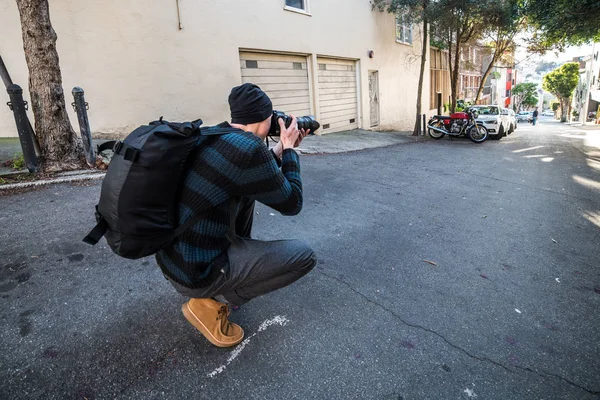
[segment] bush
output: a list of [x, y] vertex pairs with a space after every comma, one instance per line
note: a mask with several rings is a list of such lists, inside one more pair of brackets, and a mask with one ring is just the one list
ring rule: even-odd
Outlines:
[[16, 153], [12, 161], [12, 168], [16, 170], [20, 170], [24, 169], [25, 165], [24, 155], [21, 153]]

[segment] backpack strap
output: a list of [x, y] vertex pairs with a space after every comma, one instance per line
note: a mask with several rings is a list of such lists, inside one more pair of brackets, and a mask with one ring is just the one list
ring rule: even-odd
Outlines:
[[86, 243], [92, 245], [96, 245], [103, 236], [104, 236], [108, 229], [108, 225], [106, 221], [98, 211], [98, 206], [96, 206], [96, 215], [97, 223], [95, 227], [86, 236], [83, 240]]

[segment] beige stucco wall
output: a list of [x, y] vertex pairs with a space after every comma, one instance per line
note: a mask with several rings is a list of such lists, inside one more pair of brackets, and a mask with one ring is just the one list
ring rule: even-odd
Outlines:
[[[285, 11], [283, 0], [237, 1], [180, 0], [182, 30], [178, 29], [176, 1], [140, 0], [122, 0], [86, 1], [66, 0], [50, 2], [51, 19], [58, 36], [58, 48], [67, 103], [72, 103], [71, 89], [75, 86], [84, 87], [90, 107], [89, 114], [92, 131], [106, 133], [127, 133], [133, 128], [163, 115], [166, 119], [181, 120], [201, 117], [209, 125], [229, 118], [227, 99], [230, 88], [240, 83], [239, 49], [244, 48], [349, 58], [359, 60], [360, 82], [360, 127], [369, 128], [368, 70], [379, 70], [380, 86], [381, 129], [412, 129], [414, 118], [420, 59], [420, 30], [415, 26], [413, 47], [395, 43], [395, 19], [390, 15], [372, 11], [368, 0], [310, 1], [311, 16]], [[0, 5], [0, 52], [14, 81], [27, 89], [27, 71], [22, 45], [19, 15], [14, 1], [3, 1]], [[0, 106], [0, 136], [15, 136], [14, 120], [8, 107]], [[429, 79], [424, 80], [423, 110], [428, 110]], [[76, 118], [69, 105], [71, 120], [77, 130]], [[368, 58], [368, 50], [374, 50], [374, 59]]]

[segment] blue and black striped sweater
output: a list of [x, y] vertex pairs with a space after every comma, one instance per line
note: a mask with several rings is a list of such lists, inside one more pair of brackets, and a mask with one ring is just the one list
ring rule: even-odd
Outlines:
[[[274, 156], [261, 139], [252, 133], [240, 131], [220, 136], [202, 136], [198, 144], [198, 150], [191, 155], [190, 168], [185, 177], [179, 205], [179, 223], [183, 224], [195, 215], [206, 213], [206, 217], [202, 219], [192, 228], [185, 232], [174, 242], [156, 254], [157, 261], [165, 275], [184, 286], [192, 288], [208, 285], [211, 274], [211, 263], [228, 248], [229, 242], [226, 237], [229, 230], [229, 200], [233, 197], [246, 197], [260, 202], [286, 215], [294, 215], [299, 213], [302, 207], [302, 187], [299, 158], [296, 152], [291, 149], [284, 150], [280, 169]], [[230, 127], [226, 122], [219, 127]]]

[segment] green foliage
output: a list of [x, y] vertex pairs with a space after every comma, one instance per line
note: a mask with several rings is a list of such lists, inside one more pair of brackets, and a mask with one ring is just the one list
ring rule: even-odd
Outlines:
[[557, 100], [552, 100], [550, 103], [551, 110], [554, 112], [555, 112], [559, 109], [560, 105], [560, 102], [556, 101]]
[[537, 84], [535, 83], [525, 82], [527, 83], [519, 83], [512, 89], [512, 93], [515, 97], [515, 105], [518, 110], [523, 106], [530, 107], [535, 107], [538, 103], [538, 98], [536, 97], [537, 91]]
[[568, 100], [577, 86], [579, 79], [579, 70], [580, 66], [579, 63], [572, 62], [564, 64], [558, 68], [547, 74], [543, 78], [543, 89], [564, 100]]
[[500, 79], [501, 77], [501, 76], [500, 72], [494, 71], [490, 73], [491, 80], [492, 79]]
[[528, 22], [536, 31], [530, 46], [533, 49], [542, 50], [552, 48], [557, 48], [561, 49], [568, 45], [579, 45], [596, 41], [600, 41], [600, 1], [593, 0], [520, 0], [525, 9]]
[[24, 155], [21, 153], [16, 153], [12, 161], [12, 168], [16, 170], [20, 170], [24, 169], [25, 165]]

